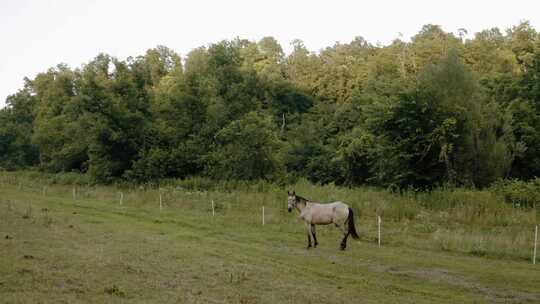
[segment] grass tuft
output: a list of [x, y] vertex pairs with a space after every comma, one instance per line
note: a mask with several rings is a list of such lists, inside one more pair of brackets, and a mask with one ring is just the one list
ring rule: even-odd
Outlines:
[[125, 297], [126, 296], [125, 292], [121, 290], [118, 286], [113, 284], [111, 287], [106, 287], [104, 290], [104, 292], [110, 295], [121, 297]]

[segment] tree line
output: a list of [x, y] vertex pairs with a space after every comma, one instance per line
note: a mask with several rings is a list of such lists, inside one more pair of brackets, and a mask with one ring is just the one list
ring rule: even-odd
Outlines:
[[183, 178], [201, 176], [218, 179], [287, 181], [301, 176], [317, 183], [358, 184], [423, 188], [446, 184], [483, 187], [501, 178], [529, 179], [540, 175], [540, 35], [527, 21], [503, 32], [496, 28], [483, 31], [466, 40], [464, 29], [457, 35], [445, 32], [437, 25], [426, 25], [408, 42], [397, 39], [387, 46], [374, 45], [359, 36], [349, 43], [339, 43], [316, 52], [309, 51], [299, 39], [292, 42], [293, 50], [288, 56], [274, 38], [266, 37], [257, 42], [240, 39], [220, 42], [192, 50], [184, 59], [164, 45], [148, 50], [144, 55], [123, 60], [103, 54], [76, 69], [61, 64], [25, 81], [24, 87], [6, 99], [7, 106], [0, 111], [0, 168], [11, 170], [33, 167], [52, 172], [80, 171], [89, 174], [96, 182], [107, 183], [122, 180], [143, 182], [164, 178]]

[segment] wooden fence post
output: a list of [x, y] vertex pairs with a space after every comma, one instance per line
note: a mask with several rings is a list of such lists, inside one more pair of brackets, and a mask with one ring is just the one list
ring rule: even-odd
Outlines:
[[380, 248], [381, 244], [381, 218], [382, 217], [378, 216], [378, 245]]
[[534, 246], [533, 255], [533, 265], [535, 264], [536, 260], [537, 245], [538, 229], [538, 225], [536, 225], [535, 230]]
[[162, 210], [162, 196], [161, 189], [157, 190], [159, 191], [159, 203], [160, 213]]

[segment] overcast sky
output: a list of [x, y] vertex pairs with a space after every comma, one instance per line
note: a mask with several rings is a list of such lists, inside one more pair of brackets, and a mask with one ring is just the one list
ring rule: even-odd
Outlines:
[[237, 37], [256, 40], [266, 36], [273, 36], [281, 43], [286, 52], [290, 51], [290, 42], [295, 38], [301, 39], [310, 50], [317, 51], [338, 41], [349, 42], [356, 36], [362, 36], [372, 43], [387, 44], [401, 34], [407, 39], [418, 32], [422, 26], [429, 23], [441, 25], [445, 31], [456, 32], [460, 28], [468, 29], [470, 35], [481, 30], [493, 27], [505, 29], [517, 24], [523, 20], [529, 20], [536, 29], [540, 31], [540, 0], [478, 0], [446, 0], [442, 1], [428, 0], [325, 1], [303, 0], [242, 1], [238, 0], [216, 1], [201, 0], [173, 1], [116, 1], [96, 0], [92, 1], [14, 0], [0, 0], [0, 108], [4, 105], [6, 96], [22, 88], [24, 76], [31, 77], [59, 63], [66, 63], [71, 67], [78, 67], [102, 52], [121, 58], [143, 54], [146, 49], [160, 45], [165, 45], [184, 55], [194, 48], [214, 42]]

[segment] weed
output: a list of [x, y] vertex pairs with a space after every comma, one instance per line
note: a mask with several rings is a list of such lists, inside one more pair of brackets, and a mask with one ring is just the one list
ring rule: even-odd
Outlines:
[[43, 225], [48, 228], [49, 227], [52, 225], [54, 221], [52, 217], [47, 213], [46, 212], [43, 216]]
[[120, 289], [117, 285], [114, 284], [110, 287], [106, 287], [104, 290], [104, 292], [110, 295], [118, 296], [121, 297], [125, 297], [125, 292]]
[[24, 219], [31, 219], [32, 217], [32, 206], [30, 205], [29, 204], [25, 211], [22, 217]]

